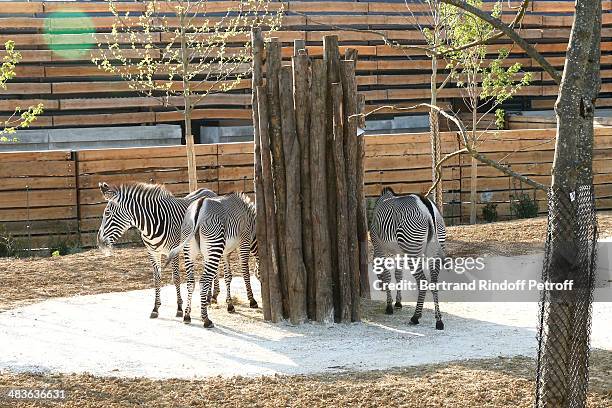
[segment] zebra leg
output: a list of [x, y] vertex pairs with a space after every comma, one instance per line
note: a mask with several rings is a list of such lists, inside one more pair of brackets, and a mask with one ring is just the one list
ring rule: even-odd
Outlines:
[[[436, 329], [440, 330], [444, 330], [444, 324], [442, 321], [441, 314], [439, 309], [438, 296], [438, 291], [436, 286], [433, 287], [437, 289], [432, 290], [432, 294], [434, 302], [435, 312], [436, 325]], [[438, 277], [440, 270], [435, 262], [433, 268], [430, 268], [431, 282], [437, 285]]]
[[423, 271], [422, 266], [418, 266], [415, 271], [414, 277], [417, 282], [418, 287], [418, 295], [417, 302], [414, 314], [410, 320], [410, 323], [415, 325], [419, 323], [419, 320], [422, 315], [423, 304], [426, 294], [426, 290], [421, 290], [421, 282], [427, 282], [427, 279]]
[[243, 280], [244, 280], [248, 298], [250, 303], [250, 308], [258, 308], [258, 305], [253, 295], [252, 290], [250, 279], [249, 265], [248, 265], [250, 250], [250, 243], [247, 242], [247, 245], [241, 246], [239, 254], [240, 262], [243, 276]]
[[155, 300], [153, 309], [150, 315], [150, 318], [158, 318], [158, 309], [161, 304], [160, 295], [160, 290], [161, 282], [160, 284], [161, 276], [161, 256], [149, 250], [149, 257], [151, 262], [153, 266], [153, 277], [155, 288]]
[[395, 279], [398, 286], [396, 290], [396, 299], [395, 308], [402, 308], [402, 302], [401, 304], [402, 299], [401, 290], [400, 291], [401, 286], [400, 284], [403, 277], [403, 270], [400, 268], [396, 267], [395, 272]]
[[219, 266], [220, 258], [220, 254], [209, 254], [209, 255], [205, 262], [204, 271], [200, 279], [201, 310], [201, 316], [203, 324], [205, 328], [211, 328], [215, 326], [209, 318], [207, 309], [211, 302], [212, 293], [211, 288], [214, 278]]
[[[387, 299], [385, 313], [389, 315], [393, 314], [394, 310], [392, 305], [392, 301], [391, 290], [389, 289], [389, 285], [391, 281], [391, 274], [389, 270], [383, 266], [383, 273], [378, 274], [378, 278], [383, 282], [383, 287], [385, 288], [386, 292]], [[376, 241], [373, 239], [373, 253], [374, 258], [383, 258], [385, 255], [379, 248]]]
[[211, 303], [216, 304], [218, 295], [220, 292], [219, 280], [219, 276], [218, 272], [215, 273], [213, 291], [212, 296]]
[[172, 260], [173, 278], [173, 282], [175, 286], [176, 290], [177, 298], [177, 308], [176, 317], [182, 317], [183, 315], [182, 303], [183, 303], [181, 296], [180, 289], [179, 261], [178, 255]]
[[231, 291], [230, 287], [231, 287], [232, 276], [231, 272], [229, 268], [229, 257], [227, 256], [223, 257], [224, 268], [224, 278], [226, 286], [226, 297], [227, 311], [232, 314], [235, 310], [231, 296]]
[[188, 293], [186, 305], [183, 320], [184, 324], [189, 324], [191, 321], [190, 313], [191, 311], [192, 297], [195, 286], [194, 271], [194, 261], [197, 257], [196, 247], [193, 243], [184, 249], [184, 259], [186, 271], [187, 279], [187, 287]]

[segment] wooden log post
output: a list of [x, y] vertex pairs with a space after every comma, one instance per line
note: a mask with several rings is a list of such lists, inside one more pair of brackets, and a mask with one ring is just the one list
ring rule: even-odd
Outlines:
[[326, 122], [327, 78], [326, 63], [322, 60], [312, 60], [312, 82], [310, 134], [311, 183], [312, 201], [313, 248], [316, 274], [316, 313], [315, 317], [318, 322], [328, 324], [334, 322], [334, 313], [332, 279], [332, 268], [330, 251], [331, 247], [328, 225], [327, 190], [321, 187], [326, 186]]
[[269, 281], [268, 272], [270, 268], [270, 263], [268, 247], [269, 240], [267, 235], [266, 224], [266, 211], [264, 187], [261, 158], [261, 144], [259, 128], [259, 116], [257, 100], [257, 87], [262, 85], [263, 81], [262, 69], [263, 63], [263, 51], [264, 45], [262, 33], [260, 28], [254, 28], [251, 33], [253, 48], [252, 100], [252, 110], [254, 130], [254, 185], [256, 208], [256, 234], [258, 245], [259, 270], [261, 287], [263, 316], [265, 320], [271, 320]]
[[[341, 297], [339, 291], [340, 287], [338, 262], [337, 243], [338, 235], [336, 229], [337, 223], [336, 219], [337, 195], [333, 148], [334, 143], [333, 134], [333, 108], [332, 93], [328, 91], [326, 99], [326, 126], [325, 130], [326, 138], [326, 149], [327, 153], [326, 166], [327, 175], [326, 182], [329, 224], [333, 278], [333, 283], [335, 304], [336, 320], [341, 320], [340, 312], [341, 308], [339, 301]], [[330, 90], [332, 83], [338, 83], [340, 78], [339, 69], [339, 61], [338, 38], [335, 34], [323, 37], [323, 55], [327, 71], [327, 89]]]
[[292, 324], [301, 324], [307, 320], [306, 303], [306, 277], [302, 249], [302, 221], [300, 199], [301, 184], [300, 180], [301, 170], [300, 145], [297, 138], [296, 123], [293, 96], [293, 75], [291, 66], [285, 66], [281, 68], [279, 80], [279, 90], [281, 114], [281, 120], [286, 177], [286, 218], [285, 223], [286, 267], [286, 279], [288, 287], [289, 318]]
[[268, 120], [269, 116], [267, 102], [267, 90], [265, 86], [258, 86], [256, 89], [258, 113], [258, 119], [261, 155], [262, 175], [264, 199], [267, 205], [265, 205], [267, 242], [258, 244], [261, 246], [267, 245], [269, 260], [269, 268], [267, 273], [269, 293], [269, 304], [271, 321], [277, 322], [283, 319], [282, 295], [279, 266], [278, 265], [278, 251], [277, 228], [276, 219], [274, 211], [274, 190], [272, 174], [271, 153]]
[[343, 95], [344, 133], [344, 154], [346, 162], [345, 176], [347, 181], [347, 208], [348, 242], [350, 269], [352, 308], [351, 321], [360, 321], [360, 253], [358, 227], [358, 209], [359, 205], [357, 184], [358, 164], [357, 116], [357, 90], [355, 74], [355, 60], [343, 60], [341, 64], [341, 74]]
[[269, 106], [269, 130], [271, 151], [272, 155], [273, 176], [276, 210], [278, 249], [279, 253], [278, 260], [281, 284], [284, 316], [288, 318], [288, 289], [286, 277], [287, 273], [286, 258], [285, 230], [286, 210], [286, 174], [280, 116], [281, 115], [278, 78], [280, 73], [281, 63], [281, 44], [278, 38], [272, 38], [268, 45], [268, 50], [266, 59], [267, 65], [267, 90]]
[[302, 233], [302, 247], [304, 263], [306, 271], [307, 299], [307, 307], [308, 317], [314, 320], [316, 315], [316, 291], [314, 275], [315, 270], [312, 238], [313, 234], [312, 227], [310, 156], [310, 144], [309, 131], [310, 115], [309, 58], [305, 51], [300, 50], [297, 55], [292, 59], [294, 92], [294, 103], [296, 119], [296, 127], [297, 135], [300, 146], [301, 162], [300, 166]]
[[333, 108], [332, 112], [333, 116], [333, 151], [336, 182], [336, 231], [338, 235], [336, 242], [337, 247], [338, 273], [338, 292], [339, 298], [336, 302], [341, 309], [335, 314], [340, 322], [350, 322], [352, 314], [352, 296], [349, 245], [348, 208], [347, 204], [348, 200], [344, 149], [344, 137], [342, 103], [343, 97], [341, 83], [332, 83], [330, 91]]
[[[370, 288], [368, 272], [368, 231], [366, 207], [364, 188], [364, 177], [365, 145], [364, 136], [358, 137], [357, 162], [357, 196], [358, 202], [357, 221], [360, 252], [360, 287], [361, 297], [370, 298]], [[362, 94], [358, 94], [357, 105], [357, 113], [361, 114], [365, 112], [365, 96]], [[358, 123], [358, 127], [365, 128], [365, 117], [360, 116]]]

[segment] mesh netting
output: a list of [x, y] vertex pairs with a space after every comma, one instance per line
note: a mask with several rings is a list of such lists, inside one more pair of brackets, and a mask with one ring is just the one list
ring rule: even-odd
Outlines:
[[553, 288], [548, 288], [542, 291], [539, 314], [537, 377], [535, 407], [584, 407], [588, 383], [589, 345], [591, 321], [591, 311], [595, 273], [597, 237], [597, 223], [593, 185], [584, 185], [569, 193], [553, 186], [549, 191], [548, 235], [546, 241], [545, 256], [542, 276], [543, 282], [558, 283], [573, 281], [572, 290]]

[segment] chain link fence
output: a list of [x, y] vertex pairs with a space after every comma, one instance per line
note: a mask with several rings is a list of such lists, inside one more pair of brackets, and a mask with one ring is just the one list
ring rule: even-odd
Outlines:
[[572, 192], [567, 192], [557, 187], [551, 187], [549, 194], [548, 234], [546, 242], [544, 263], [542, 277], [543, 281], [551, 284], [560, 283], [569, 280], [573, 281], [572, 290], [561, 290], [551, 285], [542, 291], [540, 303], [538, 335], [538, 351], [536, 385], [536, 407], [584, 407], [588, 385], [589, 345], [594, 283], [595, 279], [597, 236], [597, 220], [595, 205], [594, 189], [592, 185], [583, 185]]

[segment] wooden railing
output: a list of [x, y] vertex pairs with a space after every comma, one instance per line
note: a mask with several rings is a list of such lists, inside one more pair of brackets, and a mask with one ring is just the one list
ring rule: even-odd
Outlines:
[[[79, 11], [89, 16], [98, 40], [109, 32], [113, 21], [104, 1], [84, 2], [0, 2], [0, 44], [12, 39], [24, 58], [17, 68], [18, 77], [9, 83], [7, 90], [1, 90], [0, 116], [6, 116], [16, 107], [42, 102], [45, 106], [45, 114], [33, 125], [48, 127], [95, 126], [181, 121], [180, 115], [163, 107], [155, 101], [131, 92], [126, 83], [97, 69], [89, 60], [97, 50], [89, 35], [65, 34], [45, 35], [45, 21], [57, 11]], [[403, 2], [284, 2], [285, 14], [282, 31], [275, 34], [284, 43], [283, 56], [288, 59], [292, 53], [292, 41], [296, 39], [306, 40], [310, 55], [321, 55], [320, 40], [332, 31], [339, 36], [341, 47], [356, 48], [360, 54], [357, 68], [359, 91], [366, 95], [367, 110], [389, 103], [409, 104], [429, 98], [430, 63], [423, 51], [413, 50], [407, 53], [384, 45], [379, 35], [371, 32], [349, 31], [341, 28], [360, 28], [385, 32], [389, 39], [405, 43], [420, 43], [422, 36]], [[532, 1], [521, 25], [521, 34], [541, 52], [557, 68], [562, 68], [575, 4], [569, 0], [559, 1]], [[511, 52], [507, 64], [520, 62], [525, 70], [533, 73], [532, 85], [523, 88], [511, 102], [522, 109], [551, 109], [557, 94], [557, 87], [541, 69], [516, 46], [511, 46], [507, 40], [501, 39], [489, 47], [491, 53], [507, 46]], [[194, 113], [194, 120], [248, 120], [250, 116], [250, 83], [246, 79], [233, 92], [208, 97]], [[597, 100], [600, 107], [612, 105], [612, 68], [612, 1], [603, 1], [602, 57], [602, 96]], [[460, 96], [459, 90], [450, 83], [437, 98], [444, 107]], [[57, 53], [53, 51], [53, 44], [71, 44], [78, 48], [81, 43], [84, 52]], [[130, 9], [133, 17], [142, 9], [142, 4], [130, 1], [118, 4], [120, 9]], [[428, 24], [422, 13], [423, 5], [418, 2], [410, 6], [421, 24]], [[167, 36], [158, 33], [156, 39], [158, 45], [166, 45]], [[221, 11], [229, 2], [213, 2]], [[503, 18], [511, 20], [513, 11], [508, 9]]]
[[[105, 203], [98, 189], [98, 182], [124, 183], [137, 181], [163, 183], [173, 194], [182, 195], [188, 192], [187, 172], [184, 146], [94, 150], [0, 153], [0, 224], [4, 230], [13, 233], [27, 248], [47, 247], [52, 240], [63, 239], [80, 240], [81, 245], [93, 246]], [[396, 134], [388, 135], [366, 136], [365, 191], [368, 197], [376, 197], [384, 186], [390, 186], [399, 194], [424, 192], [431, 184], [430, 150], [428, 134]], [[549, 183], [555, 140], [555, 129], [534, 129], [530, 130], [498, 131], [482, 135], [479, 150], [489, 156], [542, 183]], [[209, 188], [221, 194], [237, 191], [253, 194], [253, 143], [240, 143], [201, 145], [196, 146], [199, 186]], [[482, 218], [482, 207], [488, 202], [496, 204], [500, 220], [512, 218], [511, 204], [520, 192], [536, 198], [541, 215], [547, 211], [546, 194], [521, 185], [494, 168], [479, 165], [477, 182], [478, 200], [478, 217]], [[447, 224], [467, 222], [469, 212], [470, 170], [471, 158], [461, 155], [447, 162], [443, 168], [444, 208]], [[612, 127], [597, 127], [593, 167], [597, 206], [601, 210], [612, 210]], [[442, 146], [445, 153], [457, 149], [457, 135], [446, 131], [442, 136]], [[126, 241], [138, 240], [137, 235], [127, 236]]]

